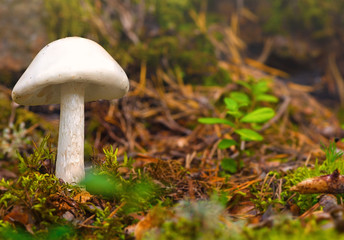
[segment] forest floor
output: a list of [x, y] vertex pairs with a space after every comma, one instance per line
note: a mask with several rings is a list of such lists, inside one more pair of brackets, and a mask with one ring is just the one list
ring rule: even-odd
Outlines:
[[[334, 143], [334, 139], [342, 135], [340, 125], [334, 113], [308, 94], [307, 90], [296, 84], [288, 84], [251, 67], [242, 67], [242, 75], [250, 76], [248, 83], [252, 85], [266, 81], [269, 87], [263, 91], [276, 97], [279, 101], [260, 104], [276, 109], [274, 116], [256, 128], [263, 140], [247, 140], [233, 130], [244, 123], [235, 122], [235, 127], [224, 124], [201, 124], [199, 118], [224, 119], [227, 114], [222, 102], [230, 92], [246, 92], [247, 96], [254, 97], [249, 91], [250, 87], [238, 81], [223, 87], [210, 87], [194, 86], [175, 81], [162, 72], [157, 82], [131, 82], [131, 89], [127, 96], [116, 102], [93, 102], [86, 105], [86, 149], [88, 173], [80, 186], [67, 185], [54, 177], [54, 163], [56, 148], [58, 107], [28, 109], [11, 104], [9, 89], [2, 87], [2, 109], [7, 118], [2, 123], [11, 123], [2, 134], [2, 151], [7, 150], [0, 161], [1, 195], [0, 201], [1, 235], [4, 239], [44, 238], [49, 239], [72, 238], [179, 239], [249, 239], [305, 237], [322, 239], [326, 235], [337, 236], [343, 229], [342, 206], [338, 205], [336, 197], [342, 202], [339, 188], [337, 196], [326, 194], [301, 194], [290, 190], [295, 184], [309, 177], [330, 174], [336, 169], [344, 170], [340, 163], [341, 155], [335, 153], [341, 146], [341, 142]], [[234, 140], [228, 146], [218, 147], [223, 139]], [[42, 141], [41, 133], [52, 135]], [[23, 157], [15, 156], [18, 150]], [[28, 123], [23, 127], [18, 122]]]
[[[252, 10], [241, 5], [244, 1], [95, 1], [72, 1], [50, 0], [40, 4], [28, 5], [27, 1], [5, 1], [2, 25], [6, 29], [2, 44], [0, 82], [0, 239], [217, 239], [344, 239], [343, 176], [344, 169], [342, 116], [338, 110], [344, 102], [343, 78], [341, 72], [344, 60], [338, 46], [342, 46], [342, 28], [339, 24], [342, 17], [342, 3], [330, 4], [326, 1], [291, 1], [282, 4], [272, 1], [246, 3]], [[28, 107], [20, 106], [11, 100], [11, 88], [40, 48], [50, 41], [67, 36], [84, 36], [99, 42], [125, 69], [130, 80], [130, 90], [126, 96], [118, 100], [90, 102], [85, 106], [85, 152], [86, 178], [78, 184], [70, 185], [55, 177], [55, 161], [58, 135], [59, 109], [57, 105]]]

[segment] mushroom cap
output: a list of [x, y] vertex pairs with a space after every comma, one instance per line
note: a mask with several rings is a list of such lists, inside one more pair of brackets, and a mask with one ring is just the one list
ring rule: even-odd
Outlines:
[[60, 88], [61, 84], [74, 82], [82, 84], [85, 88], [85, 102], [102, 99], [109, 100], [123, 97], [128, 92], [129, 86], [129, 81], [124, 71], [105, 49], [95, 42], [91, 40], [79, 37], [69, 37], [57, 40], [45, 46], [37, 55], [16, 84], [12, 92], [12, 97], [15, 102], [24, 105], [35, 105], [56, 104], [60, 104]]

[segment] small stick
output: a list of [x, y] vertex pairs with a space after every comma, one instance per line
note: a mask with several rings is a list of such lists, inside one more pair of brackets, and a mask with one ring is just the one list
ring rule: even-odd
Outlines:
[[299, 215], [299, 219], [303, 219], [310, 215], [312, 213], [318, 208], [320, 207], [320, 203], [315, 203], [317, 204], [313, 205], [310, 209], [300, 216]]
[[289, 96], [286, 96], [283, 102], [277, 112], [275, 116], [262, 126], [262, 128], [258, 131], [260, 132], [265, 130], [271, 126], [273, 124], [279, 120], [283, 114], [287, 109], [291, 100]]
[[94, 214], [92, 215], [85, 220], [81, 223], [80, 222], [79, 226], [85, 226], [85, 224], [96, 216], [96, 214]]
[[[111, 212], [109, 216], [108, 217], [108, 218], [112, 218], [126, 203], [127, 202], [123, 202], [112, 212]], [[104, 220], [103, 224], [105, 222]]]

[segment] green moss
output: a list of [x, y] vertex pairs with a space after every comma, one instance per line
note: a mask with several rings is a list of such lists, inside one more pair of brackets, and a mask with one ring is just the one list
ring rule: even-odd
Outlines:
[[213, 202], [203, 201], [193, 202], [183, 201], [176, 206], [173, 210], [174, 214], [173, 217], [168, 218], [166, 212], [163, 216], [166, 218], [158, 229], [156, 228], [145, 234], [144, 239], [149, 240], [157, 239], [161, 240], [174, 239], [201, 239], [239, 239], [240, 235], [239, 228], [236, 227], [237, 224], [232, 223], [226, 215], [223, 206]]
[[84, 36], [91, 33], [97, 33], [96, 27], [92, 24], [92, 15], [96, 11], [94, 5], [94, 1], [87, 0], [85, 1], [81, 1], [77, 0], [73, 1], [55, 0], [44, 0], [44, 6], [46, 10], [45, 23], [49, 29], [48, 34], [50, 40], [53, 40], [69, 36]]
[[[323, 146], [322, 149], [325, 152], [326, 158], [321, 164], [316, 161], [313, 169], [305, 166], [304, 167], [300, 167], [293, 172], [289, 174], [285, 177], [286, 181], [285, 185], [285, 189], [289, 189], [289, 188], [306, 179], [318, 176], [325, 175], [333, 173], [337, 168], [341, 174], [344, 172], [343, 152], [337, 150], [335, 143], [332, 141], [328, 147]], [[303, 212], [307, 210], [316, 203], [318, 202], [318, 198], [319, 194], [297, 194], [295, 200], [296, 204], [300, 207], [301, 211]], [[287, 196], [291, 194], [284, 194]]]
[[[35, 148], [33, 154], [26, 156], [19, 156], [19, 167], [21, 174], [17, 180], [1, 180], [0, 187], [2, 193], [0, 197], [0, 217], [6, 221], [0, 221], [0, 239], [58, 239], [65, 238], [72, 239], [77, 237], [86, 238], [90, 236], [95, 236], [100, 239], [124, 238], [125, 234], [124, 228], [131, 224], [133, 220], [127, 213], [146, 210], [152, 207], [158, 200], [157, 188], [148, 177], [139, 170], [132, 167], [133, 160], [126, 157], [122, 163], [117, 162], [117, 152], [112, 149], [104, 150], [105, 156], [104, 162], [99, 162], [98, 170], [92, 174], [87, 176], [83, 184], [90, 193], [94, 194], [92, 198], [102, 205], [96, 205], [90, 201], [80, 201], [74, 196], [85, 192], [82, 187], [63, 183], [52, 174], [44, 173], [43, 164], [46, 159], [54, 162], [55, 154], [49, 146], [47, 136], [42, 141], [40, 145]], [[87, 216], [94, 215], [91, 229], [78, 231], [76, 226], [71, 226], [72, 222], [65, 220], [63, 216], [67, 211], [72, 211], [78, 222], [85, 220]], [[112, 217], [111, 212], [119, 206], [117, 217]], [[127, 175], [122, 170], [130, 168], [131, 174]], [[20, 228], [25, 227], [26, 231]]]
[[320, 226], [326, 223], [326, 222], [318, 224], [313, 218], [308, 221], [293, 220], [290, 215], [276, 215], [273, 220], [273, 228], [266, 227], [258, 229], [246, 228], [245, 229], [242, 239], [252, 239], [263, 240], [267, 239], [276, 240], [287, 240], [310, 239], [314, 240], [321, 239], [344, 239], [343, 235], [333, 229], [324, 229]]
[[[50, 41], [67, 36], [79, 36], [90, 37], [100, 43], [120, 64], [125, 69], [129, 68], [133, 70], [139, 69], [142, 61], [147, 63], [147, 72], [154, 74], [158, 68], [172, 68], [181, 67], [185, 75], [183, 79], [186, 83], [199, 84], [206, 82], [211, 85], [218, 84], [224, 84], [228, 82], [228, 75], [217, 68], [218, 59], [215, 53], [215, 47], [207, 35], [198, 31], [195, 22], [190, 16], [190, 11], [199, 12], [200, 1], [181, 1], [177, 0], [159, 1], [153, 0], [145, 1], [145, 9], [138, 10], [141, 6], [139, 1], [132, 2], [132, 10], [127, 13], [133, 15], [133, 22], [137, 21], [134, 15], [141, 11], [146, 11], [144, 27], [140, 29], [132, 29], [141, 41], [134, 44], [128, 37], [128, 30], [123, 28], [118, 10], [105, 4], [99, 4], [95, 1], [83, 1], [45, 0], [46, 18], [45, 22]], [[206, 26], [225, 19], [215, 18], [208, 15]], [[223, 33], [220, 31], [214, 34], [219, 38], [223, 37]], [[106, 25], [98, 24], [106, 18]]]
[[[256, 205], [257, 208], [263, 212], [265, 212], [269, 206], [287, 206], [291, 203], [286, 201], [295, 193], [288, 190], [300, 182], [306, 179], [323, 175], [331, 174], [334, 170], [338, 169], [342, 174], [344, 171], [343, 152], [337, 151], [334, 141], [327, 147], [323, 146], [322, 149], [326, 155], [326, 159], [321, 163], [316, 161], [313, 168], [310, 168], [306, 166], [300, 167], [292, 172], [288, 172], [284, 177], [281, 173], [275, 172], [270, 172], [269, 175], [270, 177], [274, 176], [275, 182], [279, 180], [279, 179], [283, 179], [282, 191], [280, 195], [280, 200], [270, 194], [266, 194], [263, 192], [261, 192], [262, 187], [258, 183], [251, 186], [251, 193], [253, 193], [256, 198], [251, 199]], [[299, 208], [301, 213], [306, 211], [315, 204], [319, 201], [318, 196], [321, 194], [302, 194], [296, 193], [292, 200]], [[268, 192], [269, 191], [273, 192], [267, 182], [267, 180], [263, 189]], [[343, 194], [339, 194], [338, 197], [343, 197]]]
[[85, 179], [82, 183], [91, 194], [99, 195], [103, 198], [120, 202], [125, 202], [124, 210], [126, 213], [145, 210], [150, 208], [157, 203], [161, 191], [156, 184], [155, 185], [149, 177], [142, 173], [140, 169], [134, 169], [133, 166], [134, 161], [125, 155], [122, 163], [119, 163], [117, 159], [117, 150], [113, 151], [112, 145], [109, 149], [104, 149], [105, 157], [103, 161], [98, 162], [95, 171], [87, 173]]
[[[129, 213], [147, 210], [158, 204], [159, 192], [147, 175], [132, 166], [133, 161], [125, 156], [123, 161], [118, 161], [117, 151], [110, 148], [104, 150], [105, 158], [98, 162], [98, 171], [87, 177], [84, 183], [88, 191], [95, 194], [91, 197], [102, 202], [102, 208], [91, 202], [76, 202], [74, 197], [83, 190], [79, 187], [62, 183], [53, 175], [38, 172], [42, 165], [43, 160], [52, 157], [52, 153], [47, 143], [47, 136], [29, 157], [20, 157], [22, 174], [17, 180], [11, 181], [1, 180], [0, 185], [2, 192], [0, 199], [1, 214], [8, 210], [13, 215], [18, 208], [30, 217], [31, 225], [25, 225], [34, 235], [28, 233], [9, 221], [0, 221], [0, 238], [11, 239], [67, 239], [86, 238], [92, 236], [98, 239], [125, 238], [124, 228], [134, 222]], [[236, 222], [227, 215], [223, 205], [218, 202], [226, 203], [226, 196], [220, 193], [210, 201], [200, 201], [196, 202], [182, 201], [170, 210], [163, 208], [155, 210], [158, 215], [162, 217], [158, 226], [145, 234], [145, 239], [267, 239], [322, 239], [326, 236], [341, 238], [335, 230], [322, 230], [320, 224], [310, 219], [306, 221], [293, 220], [289, 215], [274, 215], [274, 227], [255, 229], [250, 226], [245, 226], [245, 222]], [[281, 204], [286, 205], [285, 201], [293, 194], [288, 191], [290, 186], [306, 178], [325, 173], [330, 173], [334, 167], [343, 169], [343, 164], [339, 163], [343, 154], [336, 153], [335, 144], [324, 149], [327, 159], [321, 164], [317, 163], [314, 169], [300, 168], [293, 173], [287, 175], [281, 196], [282, 200], [276, 200], [264, 193], [259, 201], [261, 208], [266, 209], [268, 205]], [[94, 215], [92, 225], [93, 229], [85, 229], [80, 231], [65, 220], [62, 216], [67, 210], [60, 207], [64, 202], [72, 202], [76, 204], [73, 208], [73, 212], [84, 219], [90, 215]], [[295, 199], [300, 208], [305, 210], [317, 201], [316, 195], [298, 195]], [[269, 173], [277, 178], [282, 177], [278, 172]], [[118, 207], [116, 218], [110, 215]], [[258, 187], [256, 191], [252, 186], [252, 192], [259, 192]]]
[[312, 0], [302, 1], [298, 1], [294, 0], [290, 1], [276, 0], [267, 0], [263, 5], [265, 7], [261, 14], [265, 20], [263, 25], [265, 31], [274, 34], [284, 34], [293, 35], [296, 33], [300, 33], [304, 35], [308, 33], [311, 38], [316, 39], [322, 39], [326, 37], [334, 37], [339, 30], [337, 25], [338, 21], [343, 23], [344, 19], [341, 13], [344, 8], [344, 4], [340, 1], [316, 1]]

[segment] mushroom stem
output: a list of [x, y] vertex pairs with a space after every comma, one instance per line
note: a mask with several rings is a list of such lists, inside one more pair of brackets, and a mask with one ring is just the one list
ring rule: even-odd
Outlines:
[[61, 103], [60, 110], [60, 122], [57, 154], [56, 167], [56, 176], [69, 183], [78, 183], [83, 179], [85, 174], [84, 169], [84, 97], [85, 87], [79, 83], [68, 83], [66, 84], [61, 84], [60, 89], [61, 98], [60, 99]]

